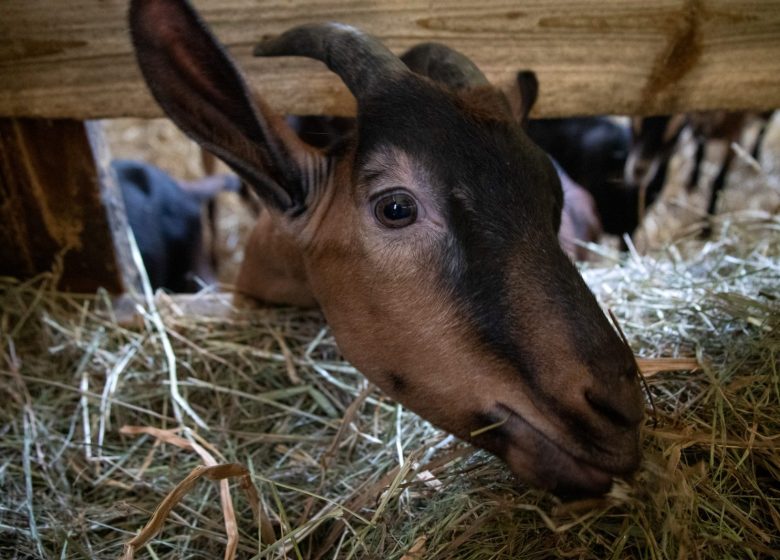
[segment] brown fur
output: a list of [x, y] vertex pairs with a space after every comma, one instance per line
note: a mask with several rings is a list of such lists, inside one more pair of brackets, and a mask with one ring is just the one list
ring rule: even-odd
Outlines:
[[[498, 91], [485, 86], [456, 90], [407, 70], [391, 53], [361, 33], [339, 24], [304, 26], [272, 40], [272, 52], [315, 52], [324, 42], [328, 45], [318, 57], [350, 74], [346, 83], [360, 97], [356, 136], [324, 153], [300, 142], [286, 124], [261, 102], [253, 103], [237, 71], [187, 3], [164, 0], [134, 0], [131, 5], [131, 27], [141, 66], [156, 98], [185, 131], [223, 156], [267, 204], [250, 239], [238, 284], [240, 292], [272, 302], [320, 306], [345, 357], [385, 391], [435, 424], [503, 457], [518, 476], [562, 495], [600, 494], [608, 490], [614, 476], [630, 474], [639, 463], [638, 432], [643, 410], [634, 357], [618, 337], [555, 238], [563, 199], [551, 161], [523, 135]], [[416, 220], [388, 224], [380, 201], [399, 192], [416, 202]], [[166, 12], [149, 17], [145, 9], [162, 1]], [[371, 94], [361, 95], [362, 79], [370, 80]], [[502, 424], [482, 434], [472, 433], [498, 421]], [[367, 58], [350, 65], [355, 52]], [[190, 49], [199, 55], [176, 58]], [[383, 77], [381, 65], [391, 68]]]
[[236, 289], [240, 294], [263, 301], [289, 304], [304, 307], [315, 307], [317, 303], [313, 296], [307, 280], [300, 251], [295, 242], [276, 224], [273, 216], [268, 211], [262, 212], [247, 241], [245, 249], [245, 256], [236, 281]]

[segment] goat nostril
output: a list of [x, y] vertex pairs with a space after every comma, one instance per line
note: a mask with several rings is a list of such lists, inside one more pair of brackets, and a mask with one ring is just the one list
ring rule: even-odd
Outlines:
[[612, 423], [621, 427], [630, 428], [636, 424], [624, 412], [620, 410], [614, 405], [606, 401], [607, 400], [593, 394], [590, 390], [586, 390], [584, 394], [587, 402], [597, 413]]

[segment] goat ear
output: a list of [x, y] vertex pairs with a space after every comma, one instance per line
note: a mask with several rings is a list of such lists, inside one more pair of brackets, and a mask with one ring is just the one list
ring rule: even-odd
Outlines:
[[187, 134], [202, 146], [222, 159], [253, 187], [266, 204], [278, 210], [299, 214], [305, 209], [306, 195], [301, 163], [306, 159], [306, 149], [284, 122], [260, 102], [255, 102], [244, 80], [230, 58], [193, 9], [185, 0], [133, 0], [130, 5], [129, 18], [131, 34], [140, 69], [153, 95], [168, 116]]
[[517, 98], [512, 100], [511, 103], [515, 119], [523, 126], [527, 123], [530, 112], [535, 104], [538, 97], [539, 86], [537, 78], [534, 72], [529, 70], [523, 70], [518, 73], [516, 78], [517, 84], [517, 88], [516, 92]]

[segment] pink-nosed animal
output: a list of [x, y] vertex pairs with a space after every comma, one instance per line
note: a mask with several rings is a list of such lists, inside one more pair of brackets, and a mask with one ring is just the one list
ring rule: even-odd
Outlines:
[[341, 77], [358, 101], [356, 135], [324, 152], [302, 143], [279, 116], [253, 95], [221, 46], [187, 2], [174, 0], [134, 0], [129, 11], [132, 37], [141, 70], [157, 102], [186, 133], [229, 164], [266, 204], [252, 237], [240, 279], [242, 290], [267, 301], [320, 306], [345, 357], [384, 391], [436, 425], [502, 457], [519, 478], [565, 496], [597, 495], [609, 491], [614, 477], [632, 474], [640, 461], [639, 428], [644, 409], [635, 361], [556, 239], [562, 208], [561, 186], [549, 158], [526, 138], [503, 97], [465, 56], [439, 44], [420, 45], [416, 74], [376, 39], [352, 27], [333, 23], [300, 26], [258, 45], [254, 53], [261, 56], [304, 56], [320, 60]]

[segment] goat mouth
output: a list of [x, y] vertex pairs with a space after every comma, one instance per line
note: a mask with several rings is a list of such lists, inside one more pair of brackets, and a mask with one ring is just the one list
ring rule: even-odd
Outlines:
[[507, 419], [502, 426], [509, 441], [502, 453], [504, 459], [516, 474], [543, 488], [548, 490], [563, 500], [570, 500], [602, 496], [611, 490], [614, 477], [625, 473], [612, 471], [602, 466], [595, 465], [587, 460], [573, 454], [506, 405], [499, 403], [498, 408]]

